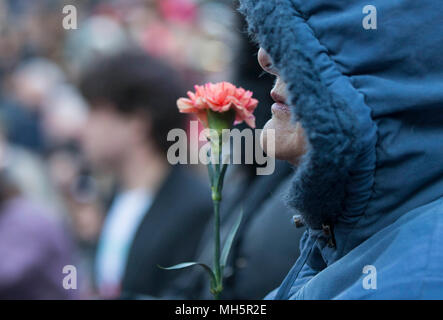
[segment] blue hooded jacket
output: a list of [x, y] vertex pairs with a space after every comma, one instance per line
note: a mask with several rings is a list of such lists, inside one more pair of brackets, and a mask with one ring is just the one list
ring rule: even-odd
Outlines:
[[368, 14], [363, 9], [369, 2], [360, 0], [241, 0], [240, 10], [246, 16], [250, 32], [270, 55], [287, 86], [295, 121], [300, 121], [305, 130], [309, 147], [295, 173], [287, 201], [309, 227], [301, 241], [301, 255], [279, 288], [270, 294], [268, 299], [443, 299], [443, 2], [434, 0], [374, 0], [370, 2], [377, 10], [377, 29], [365, 29], [362, 22]]

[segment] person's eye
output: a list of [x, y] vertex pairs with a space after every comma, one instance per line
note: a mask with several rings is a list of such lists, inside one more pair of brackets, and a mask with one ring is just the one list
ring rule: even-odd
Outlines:
[[278, 75], [278, 73], [275, 67], [274, 66], [270, 56], [269, 55], [264, 49], [260, 48], [259, 52], [258, 53], [258, 60], [260, 65], [265, 72], [275, 75]]
[[266, 57], [268, 58], [264, 61], [263, 68], [263, 70], [268, 73], [277, 76], [278, 74], [278, 72], [271, 60], [270, 57]]
[[271, 71], [272, 71], [273, 67], [273, 63], [271, 61], [269, 56], [265, 56], [267, 57], [264, 59], [263, 58], [262, 66], [264, 70], [268, 72]]
[[273, 64], [272, 63], [270, 64], [264, 69], [265, 71], [266, 72], [272, 75], [276, 76], [280, 75], [279, 74], [277, 70]]

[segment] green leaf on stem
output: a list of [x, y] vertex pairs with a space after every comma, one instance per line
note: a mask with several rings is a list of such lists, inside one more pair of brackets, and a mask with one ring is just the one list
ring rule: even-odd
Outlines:
[[182, 263], [169, 267], [163, 267], [158, 265], [159, 268], [166, 270], [178, 270], [188, 268], [194, 266], [199, 266], [201, 267], [207, 272], [211, 279], [211, 282], [215, 282], [215, 276], [210, 267], [207, 265], [203, 263], [193, 262], [184, 262], [186, 263]]
[[233, 241], [241, 223], [243, 215], [243, 211], [242, 211], [236, 221], [227, 237], [222, 253], [221, 258], [221, 266], [223, 269], [226, 265], [227, 261], [232, 245]]
[[208, 174], [210, 181], [210, 185], [213, 186], [214, 182], [214, 170], [211, 163], [208, 163], [207, 167], [208, 169]]
[[223, 185], [224, 179], [228, 165], [229, 164], [222, 164], [222, 168], [220, 173], [218, 182], [218, 186], [217, 186], [219, 190], [221, 190]]

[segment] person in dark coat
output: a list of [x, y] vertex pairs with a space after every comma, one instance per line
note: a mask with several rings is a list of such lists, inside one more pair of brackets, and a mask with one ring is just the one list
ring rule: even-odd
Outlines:
[[126, 267], [122, 282], [122, 298], [128, 298], [144, 295], [160, 296], [175, 278], [188, 275], [188, 270], [174, 271], [167, 271], [158, 266], [168, 267], [192, 259], [197, 250], [199, 241], [203, 232], [203, 228], [211, 215], [211, 199], [207, 184], [203, 183], [192, 171], [175, 165], [158, 192], [150, 208], [146, 213], [137, 230], [127, 258]]
[[184, 119], [176, 108], [176, 100], [184, 91], [175, 71], [160, 61], [136, 50], [128, 50], [112, 56], [102, 58], [88, 69], [81, 79], [81, 90], [91, 106], [88, 123], [84, 131], [83, 144], [87, 157], [96, 169], [107, 170], [116, 176], [118, 187], [107, 214], [98, 244], [95, 274], [100, 295], [105, 298], [129, 297], [140, 295], [159, 295], [164, 288], [187, 270], [175, 272], [163, 270], [158, 266], [169, 266], [192, 258], [195, 254], [199, 239], [212, 210], [209, 188], [200, 178], [198, 174], [183, 167], [170, 165], [167, 158], [169, 143], [166, 138], [169, 130], [184, 127]]
[[241, 9], [249, 24], [249, 29], [261, 46], [258, 59], [262, 69], [278, 77], [272, 95], [276, 103], [272, 106], [273, 116], [265, 127], [275, 129], [275, 149], [277, 157], [297, 165], [288, 194], [288, 203], [300, 217], [299, 222], [308, 226], [300, 245], [301, 254], [280, 286], [267, 297], [275, 299], [443, 299], [443, 254], [440, 246], [443, 241], [443, 107], [443, 61], [441, 54], [443, 47], [441, 17], [443, 13], [443, 2], [428, 0], [414, 2], [374, 0], [369, 7], [365, 1], [287, 0], [241, 0]]

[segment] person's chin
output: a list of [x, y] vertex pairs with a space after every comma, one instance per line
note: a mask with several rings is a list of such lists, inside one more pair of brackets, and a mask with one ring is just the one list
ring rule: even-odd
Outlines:
[[[261, 146], [268, 155], [280, 160], [288, 161], [290, 163], [294, 165], [298, 163], [300, 158], [305, 152], [304, 141], [302, 137], [303, 133], [299, 124], [295, 126], [290, 119], [281, 119], [274, 116], [265, 124], [262, 132], [260, 142], [261, 140]], [[272, 135], [274, 139], [274, 144], [269, 144], [269, 140]], [[271, 135], [268, 130], [273, 130], [273, 134]], [[274, 150], [268, 150], [268, 147], [273, 147]]]

